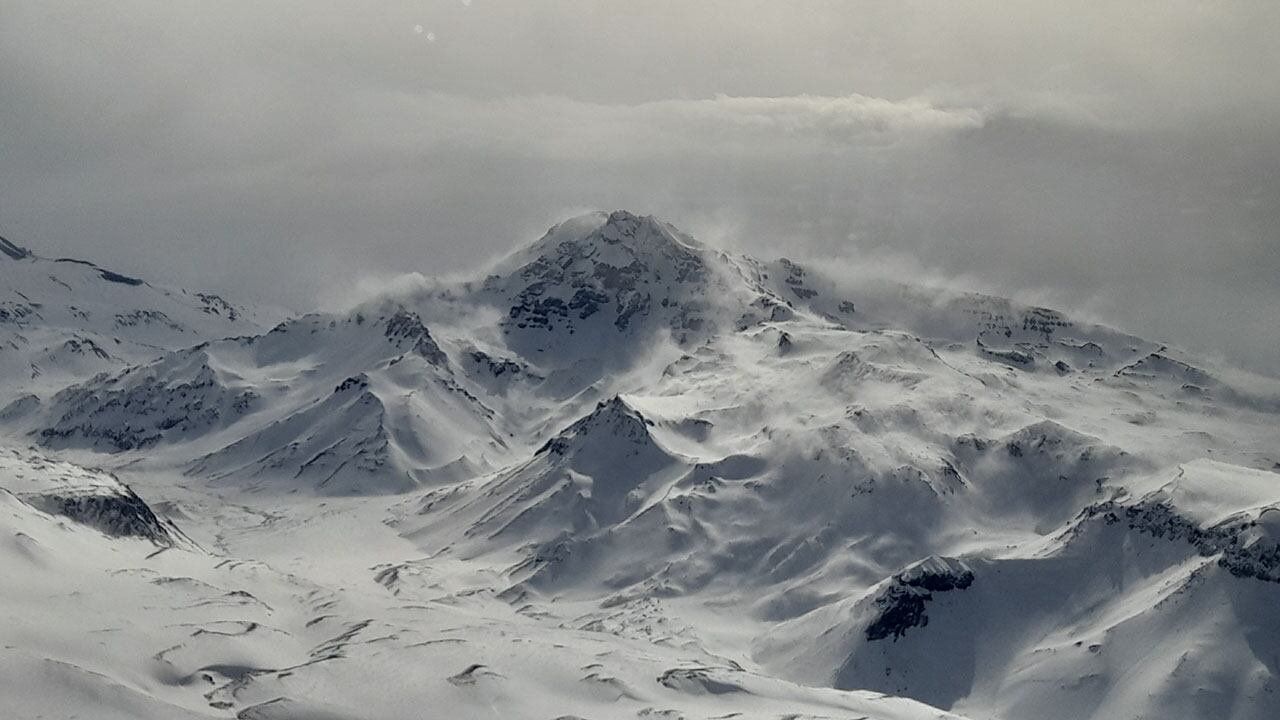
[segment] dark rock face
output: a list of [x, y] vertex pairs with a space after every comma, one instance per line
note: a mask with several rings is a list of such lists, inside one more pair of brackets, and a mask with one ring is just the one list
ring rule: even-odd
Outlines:
[[801, 266], [786, 258], [780, 258], [778, 262], [787, 273], [783, 280], [785, 284], [797, 298], [806, 300], [815, 297], [820, 293], [805, 286], [805, 278], [807, 271]]
[[385, 336], [390, 342], [398, 347], [409, 345], [414, 353], [437, 365], [447, 362], [447, 357], [416, 313], [401, 309], [386, 320]]
[[102, 279], [112, 282], [133, 286], [137, 286], [142, 285], [144, 281], [140, 279], [127, 276], [104, 269], [100, 269], [99, 273]]
[[665, 687], [676, 690], [692, 689], [714, 695], [745, 692], [743, 688], [739, 685], [716, 678], [716, 669], [707, 667], [669, 669], [657, 678], [657, 682]]
[[1011, 338], [1015, 335], [1026, 338], [1034, 338], [1040, 342], [1047, 343], [1058, 328], [1073, 328], [1073, 323], [1062, 314], [1050, 309], [1033, 307], [1020, 312], [1007, 307], [996, 307], [986, 306], [969, 311], [976, 319], [982, 336]]
[[104, 269], [91, 262], [72, 258], [57, 258], [53, 262], [65, 263], [69, 263], [86, 266], [97, 272], [102, 279], [111, 282], [132, 286], [140, 286], [145, 284], [143, 280], [128, 276]]
[[989, 348], [984, 346], [979, 342], [979, 350], [981, 354], [992, 359], [1016, 366], [1027, 368], [1034, 366], [1035, 362], [1034, 356], [1029, 352], [1019, 349], [998, 350]]
[[956, 559], [931, 557], [911, 566], [895, 576], [889, 586], [875, 601], [878, 612], [876, 619], [866, 628], [865, 635], [869, 641], [879, 640], [892, 636], [895, 640], [905, 634], [909, 628], [928, 626], [928, 617], [925, 611], [927, 603], [933, 599], [933, 593], [961, 590], [970, 587], [974, 580], [974, 574], [968, 566]]
[[237, 321], [241, 316], [240, 310], [220, 296], [209, 293], [195, 293], [195, 297], [201, 301], [201, 311], [211, 315], [224, 317], [230, 321]]
[[116, 493], [88, 494], [84, 493], [46, 494], [24, 497], [26, 503], [51, 514], [61, 515], [77, 522], [94, 528], [107, 535], [115, 537], [136, 537], [146, 539], [159, 546], [170, 547], [176, 544], [177, 538], [176, 532], [168, 522], [160, 519], [144, 501], [126, 486], [121, 485], [121, 491]]
[[1139, 360], [1116, 371], [1115, 376], [1145, 380], [1154, 380], [1160, 378], [1167, 378], [1181, 384], [1190, 384], [1204, 389], [1218, 384], [1215, 378], [1206, 371], [1158, 352], [1153, 352]]
[[648, 428], [653, 422], [628, 405], [620, 398], [616, 396], [608, 400], [600, 401], [593, 412], [581, 418], [557, 435], [549, 440], [535, 452], [535, 456], [546, 453], [554, 455], [565, 455], [575, 446], [587, 441], [593, 436], [625, 439], [637, 444], [651, 441]]
[[28, 321], [27, 319], [33, 315], [38, 317], [37, 313], [39, 306], [28, 302], [6, 301], [0, 303], [0, 323], [12, 323], [21, 325]]
[[578, 322], [606, 312], [619, 332], [626, 331], [639, 319], [649, 315], [656, 307], [655, 297], [669, 297], [672, 285], [703, 283], [710, 274], [701, 257], [677, 240], [658, 221], [615, 211], [602, 226], [584, 238], [562, 241], [519, 269], [514, 276], [519, 286], [512, 297], [505, 325], [510, 329], [564, 329], [573, 333]]
[[880, 611], [878, 618], [864, 631], [868, 640], [880, 640], [892, 635], [895, 639], [903, 635], [908, 628], [928, 625], [928, 618], [925, 614], [925, 604], [933, 598], [930, 593], [920, 588], [897, 585], [892, 585], [875, 601]]
[[1280, 547], [1274, 540], [1260, 539], [1250, 542], [1244, 536], [1259, 523], [1255, 520], [1241, 518], [1228, 520], [1218, 525], [1206, 528], [1179, 514], [1176, 509], [1165, 503], [1147, 501], [1125, 506], [1112, 500], [1086, 509], [1083, 514], [1087, 517], [1101, 517], [1106, 524], [1127, 523], [1129, 528], [1153, 537], [1190, 543], [1202, 557], [1221, 555], [1216, 563], [1236, 577], [1257, 579], [1265, 582], [1280, 583]]
[[180, 382], [162, 374], [146, 374], [139, 378], [146, 370], [128, 370], [116, 376], [101, 375], [87, 383], [63, 390], [54, 397], [54, 403], [67, 409], [53, 425], [39, 430], [40, 444], [47, 446], [87, 445], [117, 452], [144, 448], [225, 424], [256, 409], [260, 398], [253, 390], [228, 388], [221, 383], [207, 364], [201, 364], [196, 371]]
[[0, 252], [15, 260], [21, 260], [31, 256], [31, 252], [25, 248], [18, 246], [0, 236]]
[[355, 388], [363, 390], [369, 386], [369, 380], [366, 374], [362, 373], [348, 378], [334, 388], [334, 394], [342, 393]]
[[63, 344], [62, 349], [67, 352], [79, 355], [92, 355], [98, 358], [107, 360], [111, 359], [111, 355], [104, 350], [96, 343], [91, 339], [77, 336], [68, 340]]
[[507, 374], [514, 375], [521, 374], [524, 370], [522, 365], [514, 361], [504, 358], [496, 358], [482, 351], [472, 351], [469, 355], [470, 360], [478, 366], [486, 369], [488, 373], [494, 377], [500, 377]]
[[166, 314], [157, 310], [134, 310], [129, 312], [115, 315], [115, 326], [119, 328], [158, 325], [167, 327], [178, 332], [187, 332], [186, 328], [175, 322]]
[[1030, 308], [1023, 315], [1021, 319], [1022, 330], [1025, 332], [1042, 334], [1047, 342], [1057, 328], [1069, 328], [1074, 324], [1059, 312], [1045, 308]]

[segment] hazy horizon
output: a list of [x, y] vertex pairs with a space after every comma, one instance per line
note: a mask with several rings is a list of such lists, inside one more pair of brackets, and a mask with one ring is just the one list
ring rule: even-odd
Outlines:
[[163, 282], [303, 311], [410, 270], [428, 275], [472, 269], [582, 210], [620, 208], [661, 217], [707, 243], [764, 256], [869, 264], [1046, 304], [1274, 373], [1280, 371], [1280, 283], [1280, 91], [1271, 78], [1280, 50], [1270, 38], [1280, 6], [1175, 2], [1072, 8], [1040, 3], [699, 3], [546, 2], [392, 2], [356, 11], [337, 3], [120, 2], [108, 5], [0, 0], [0, 153], [0, 235], [45, 255], [71, 255]]

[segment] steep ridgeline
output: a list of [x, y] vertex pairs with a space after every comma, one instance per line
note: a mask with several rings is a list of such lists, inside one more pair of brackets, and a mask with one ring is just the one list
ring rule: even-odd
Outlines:
[[109, 453], [143, 452], [170, 458], [191, 474], [247, 484], [270, 481], [340, 493], [376, 493], [408, 490], [431, 477], [442, 480], [473, 475], [506, 450], [498, 431], [503, 420], [466, 386], [479, 387], [455, 366], [416, 314], [400, 309], [379, 316], [359, 311], [340, 316], [313, 315], [287, 321], [261, 336], [220, 340], [167, 355], [153, 362], [67, 388], [28, 415], [35, 421], [30, 434], [49, 448], [86, 448]]
[[40, 395], [98, 372], [117, 370], [173, 350], [215, 338], [252, 334], [262, 331], [258, 312], [232, 304], [215, 295], [163, 288], [80, 260], [43, 258], [0, 237], [0, 365], [7, 379], [0, 389], [0, 407], [19, 397], [30, 394]]
[[770, 263], [752, 262], [755, 278], [788, 302], [797, 304], [840, 326], [863, 331], [906, 330], [932, 341], [936, 347], [965, 346], [977, 355], [1025, 372], [1056, 374], [1113, 372], [1163, 349], [1161, 345], [1099, 325], [1078, 322], [1057, 310], [1023, 305], [1007, 298], [909, 284], [881, 276], [861, 277], [854, 284], [836, 274], [816, 272], [785, 258]]

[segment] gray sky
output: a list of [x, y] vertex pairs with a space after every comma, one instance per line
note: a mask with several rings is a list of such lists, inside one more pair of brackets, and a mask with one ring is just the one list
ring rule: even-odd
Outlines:
[[622, 208], [656, 214], [710, 242], [768, 256], [845, 259], [930, 274], [1100, 317], [1129, 330], [1280, 371], [1280, 2], [1183, 0], [1063, 2], [611, 0], [147, 1], [0, 0], [0, 234], [46, 255], [71, 254], [166, 282], [304, 309], [350, 298], [353, 286], [411, 270], [429, 274], [467, 269], [581, 210]]

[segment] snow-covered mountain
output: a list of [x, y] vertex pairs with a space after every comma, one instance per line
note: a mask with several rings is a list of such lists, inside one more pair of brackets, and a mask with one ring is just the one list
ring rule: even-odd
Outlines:
[[[852, 279], [783, 259], [768, 262], [709, 248], [657, 219], [615, 211], [565, 221], [472, 281], [438, 282], [371, 300], [347, 312], [290, 319], [271, 330], [187, 345], [9, 406], [0, 424], [23, 463], [55, 452], [75, 462], [109, 467], [155, 507], [156, 523], [182, 531], [156, 562], [195, 568], [185, 580], [140, 590], [144, 570], [104, 549], [102, 566], [121, 569], [118, 591], [168, 623], [201, 623], [198, 641], [133, 626], [128, 647], [113, 653], [12, 637], [26, 660], [6, 660], [20, 677], [127, 688], [118, 707], [177, 708], [196, 717], [414, 717], [425, 698], [455, 717], [825, 717], [1116, 718], [1272, 718], [1280, 712], [1280, 384], [1131, 335], [1011, 300], [866, 277]], [[48, 509], [0, 479], [27, 507], [12, 518], [17, 533], [48, 533]], [[94, 538], [77, 526], [74, 542], [118, 548], [130, 538]], [[93, 681], [38, 669], [40, 662], [70, 663]], [[255, 599], [225, 605], [232, 584]], [[142, 647], [178, 668], [142, 663]], [[192, 620], [190, 602], [221, 608]]]
[[67, 258], [45, 258], [0, 237], [0, 363], [6, 379], [0, 389], [0, 406], [25, 395], [38, 395], [99, 372], [116, 371], [174, 350], [215, 338], [261, 333], [263, 313], [228, 302], [215, 294], [165, 288], [102, 268], [91, 262]]

